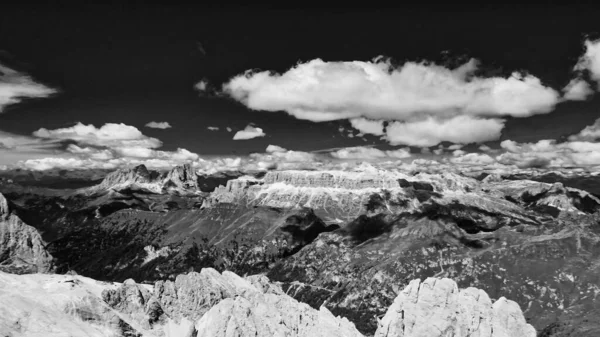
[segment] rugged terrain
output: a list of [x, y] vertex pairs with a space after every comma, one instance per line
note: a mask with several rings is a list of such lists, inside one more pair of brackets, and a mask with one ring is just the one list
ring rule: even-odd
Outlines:
[[[4, 336], [176, 336], [180, 337], [203, 336], [211, 337], [240, 336], [359, 337], [363, 336], [347, 318], [335, 317], [325, 306], [315, 309], [290, 297], [276, 284], [272, 283], [264, 276], [253, 276], [242, 278], [231, 272], [220, 273], [210, 267], [198, 272], [179, 275], [174, 281], [158, 281], [153, 286], [138, 284], [130, 278], [121, 284], [98, 281], [77, 275], [55, 275], [48, 274], [16, 275], [0, 272], [0, 327]], [[416, 279], [399, 294], [378, 327], [376, 336], [439, 337], [452, 335], [458, 337], [477, 336], [509, 337], [514, 336], [535, 337], [535, 329], [526, 323], [519, 306], [514, 302], [501, 298], [493, 304], [483, 291], [473, 288], [458, 291], [457, 284], [448, 279], [429, 278], [422, 283]]]
[[[526, 318], [542, 336], [598, 336], [600, 324], [597, 320], [600, 272], [598, 211], [600, 202], [593, 194], [559, 181], [541, 182], [540, 174], [527, 176], [488, 174], [472, 177], [450, 172], [435, 173], [386, 170], [365, 166], [352, 171], [304, 171], [230, 172], [207, 176], [197, 175], [189, 165], [166, 172], [155, 172], [139, 167], [109, 173], [98, 185], [69, 190], [27, 186], [14, 182], [0, 183], [0, 190], [9, 200], [14, 214], [39, 231], [58, 273], [71, 271], [100, 280], [122, 282], [131, 277], [142, 284], [162, 281], [175, 282], [180, 274], [209, 267], [242, 275], [266, 275], [292, 297], [317, 309], [325, 305], [333, 314], [348, 317], [362, 334], [373, 334], [396, 297], [411, 280], [446, 277], [456, 281], [460, 288], [478, 287], [494, 299], [504, 296], [518, 302]], [[248, 299], [245, 303], [227, 302], [227, 310], [254, 303]]]

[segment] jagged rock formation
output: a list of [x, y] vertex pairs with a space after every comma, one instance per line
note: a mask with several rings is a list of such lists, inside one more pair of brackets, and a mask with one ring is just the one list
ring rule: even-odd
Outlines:
[[132, 329], [129, 325], [120, 318], [120, 314], [108, 307], [99, 297], [102, 290], [116, 286], [106, 283], [97, 282], [91, 279], [79, 276], [44, 274], [17, 275], [0, 272], [0, 331], [3, 336], [17, 337], [22, 336], [47, 336], [51, 337], [66, 336], [86, 336], [95, 337], [128, 336]]
[[325, 307], [318, 311], [289, 297], [277, 286], [272, 284], [263, 276], [251, 276], [244, 279], [231, 272], [218, 273], [215, 269], [207, 268], [198, 273], [194, 272], [178, 276], [175, 281], [157, 281], [151, 293], [128, 279], [120, 288], [103, 290], [102, 297], [109, 306], [121, 313], [136, 326], [140, 326], [148, 333], [158, 336], [169, 335], [175, 333], [179, 336], [273, 336], [279, 334], [301, 336], [362, 336], [348, 320], [333, 316]]
[[173, 189], [180, 191], [193, 190], [198, 189], [198, 176], [193, 168], [191, 164], [185, 164], [182, 166], [177, 166], [167, 173], [163, 181], [163, 185], [166, 190]]
[[[178, 276], [175, 281], [157, 282], [154, 286], [138, 284], [131, 279], [121, 284], [102, 282], [76, 275], [14, 275], [0, 272], [0, 329], [4, 336], [114, 336], [241, 337], [286, 336], [309, 337], [362, 337], [353, 324], [345, 318], [335, 316], [325, 306], [315, 309], [290, 297], [264, 276], [240, 277], [230, 272], [219, 273], [211, 268]], [[536, 331], [525, 322], [517, 303], [502, 298], [492, 304], [486, 293], [473, 287], [459, 291], [452, 280], [430, 278], [423, 282], [414, 280], [401, 292], [380, 323], [375, 337], [409, 336], [446, 337], [480, 336], [499, 337], [534, 337]]]
[[465, 289], [459, 290], [455, 282], [446, 278], [440, 279], [428, 278], [424, 281], [413, 280], [396, 298], [379, 324], [375, 337], [440, 337], [444, 336], [461, 337], [536, 337], [536, 331], [531, 325], [527, 324], [518, 304], [503, 297], [493, 303], [484, 291], [472, 287]]
[[19, 273], [33, 273], [38, 272], [43, 273], [51, 271], [53, 263], [53, 258], [48, 252], [45, 247], [45, 243], [36, 229], [26, 224], [17, 216], [11, 213], [7, 200], [1, 193], [0, 196], [0, 270], [8, 272]]
[[152, 171], [147, 169], [144, 165], [139, 165], [133, 168], [127, 168], [118, 170], [108, 174], [100, 184], [87, 188], [80, 189], [80, 193], [89, 195], [100, 194], [107, 192], [131, 192], [161, 194], [175, 194], [182, 195], [197, 194], [201, 192], [212, 192], [216, 188], [220, 186], [224, 186], [228, 181], [239, 177], [243, 174], [237, 171], [227, 172], [220, 172], [209, 175], [198, 175], [196, 171], [190, 163], [174, 167], [174, 168], [165, 172]]

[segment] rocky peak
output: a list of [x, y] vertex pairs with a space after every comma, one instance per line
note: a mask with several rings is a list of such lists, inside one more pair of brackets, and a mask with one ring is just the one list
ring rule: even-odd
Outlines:
[[0, 270], [2, 271], [21, 274], [24, 273], [48, 272], [52, 269], [53, 259], [46, 249], [45, 243], [36, 229], [24, 223], [17, 215], [10, 213], [8, 206], [8, 202], [4, 196], [0, 193]]
[[188, 163], [181, 166], [175, 166], [172, 170], [168, 172], [164, 180], [164, 184], [166, 188], [174, 187], [178, 189], [189, 190], [191, 189], [196, 190], [198, 187], [198, 177], [196, 173], [191, 164]]
[[143, 165], [139, 165], [133, 168], [127, 168], [118, 170], [107, 175], [102, 184], [111, 185], [115, 185], [123, 183], [147, 183], [151, 181], [151, 175], [147, 168]]
[[4, 219], [8, 218], [10, 212], [7, 199], [1, 194], [0, 195], [0, 220], [4, 220]]
[[493, 304], [486, 292], [472, 287], [460, 290], [453, 280], [445, 278], [428, 278], [424, 281], [413, 280], [396, 298], [379, 324], [375, 337], [468, 337], [472, 336], [489, 337], [536, 337], [536, 330], [526, 322], [522, 312], [518, 304], [503, 297], [499, 299]]

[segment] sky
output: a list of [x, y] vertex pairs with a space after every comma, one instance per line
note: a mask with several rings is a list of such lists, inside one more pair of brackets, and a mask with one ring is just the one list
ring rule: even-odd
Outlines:
[[215, 160], [235, 166], [249, 160], [262, 167], [327, 160], [409, 160], [422, 158], [480, 165], [555, 166], [600, 166], [600, 137], [598, 85], [600, 78], [600, 35], [597, 29], [598, 9], [579, 6], [434, 7], [317, 9], [270, 9], [265, 6], [206, 8], [201, 6], [155, 5], [54, 7], [14, 5], [0, 12], [0, 165], [30, 169], [112, 167], [142, 163], [159, 167], [190, 161], [198, 163]]

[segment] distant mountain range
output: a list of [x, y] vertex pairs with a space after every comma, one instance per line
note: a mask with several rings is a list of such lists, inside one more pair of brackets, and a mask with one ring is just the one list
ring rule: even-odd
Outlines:
[[[526, 320], [543, 336], [598, 336], [600, 325], [596, 319], [598, 303], [596, 298], [600, 259], [600, 203], [592, 184], [579, 184], [587, 190], [572, 187], [582, 181], [596, 182], [593, 174], [503, 174], [493, 173], [464, 175], [459, 172], [407, 172], [366, 166], [347, 171], [314, 171], [222, 172], [210, 175], [199, 174], [188, 164], [164, 172], [152, 171], [142, 166], [110, 172], [97, 183], [72, 189], [62, 189], [5, 179], [0, 184], [10, 215], [35, 230], [30, 237], [39, 237], [35, 255], [25, 248], [29, 239], [20, 239], [3, 254], [0, 262], [9, 272], [28, 273], [35, 269], [19, 269], [13, 261], [26, 261], [31, 266], [40, 266], [33, 257], [48, 256], [48, 264], [37, 271], [73, 272], [102, 281], [121, 282], [131, 278], [142, 284], [178, 280], [181, 274], [213, 268], [220, 272], [230, 271], [242, 276], [265, 275], [289, 296], [318, 310], [324, 305], [332, 314], [348, 318], [362, 335], [395, 336], [379, 332], [383, 325], [389, 332], [399, 328], [391, 317], [399, 317], [394, 300], [413, 279], [450, 278], [461, 288], [478, 287], [493, 300], [505, 296], [519, 304]], [[451, 285], [449, 291], [472, 301], [475, 292], [455, 293]], [[228, 303], [225, 310], [238, 310], [241, 303]], [[451, 336], [471, 336], [457, 328]], [[419, 302], [418, 298], [409, 290], [405, 298]], [[426, 282], [413, 285], [411, 289], [432, 286]], [[522, 336], [529, 334], [520, 322]], [[15, 236], [13, 228], [3, 236]]]

